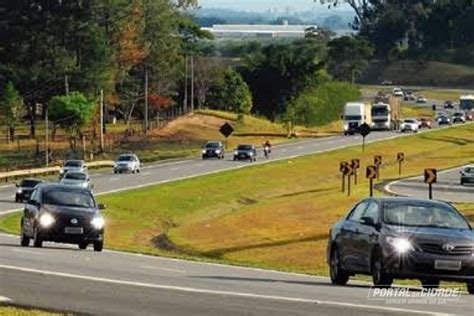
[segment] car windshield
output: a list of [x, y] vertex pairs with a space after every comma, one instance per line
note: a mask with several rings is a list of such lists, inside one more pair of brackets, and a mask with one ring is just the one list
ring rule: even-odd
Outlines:
[[95, 208], [95, 202], [91, 194], [86, 193], [88, 192], [79, 191], [67, 190], [55, 187], [47, 190], [43, 192], [43, 203], [46, 204], [62, 206], [68, 206], [86, 208]]
[[409, 124], [414, 123], [416, 122], [413, 120], [404, 120], [404, 123], [411, 123]]
[[388, 115], [389, 113], [388, 108], [384, 107], [375, 107], [373, 108], [372, 109], [372, 115], [375, 116], [384, 115]]
[[78, 173], [76, 172], [72, 173], [70, 172], [66, 174], [64, 178], [66, 179], [73, 180], [86, 180], [87, 177], [86, 174], [82, 173]]
[[455, 115], [453, 116], [460, 117], [464, 115], [463, 113], [457, 113], [459, 112], [453, 114]]
[[65, 165], [63, 166], [68, 167], [82, 167], [82, 162], [80, 161], [66, 161]]
[[37, 184], [41, 183], [41, 181], [33, 180], [24, 180], [20, 183], [20, 187], [27, 187], [32, 188], [36, 186]]
[[344, 118], [344, 120], [348, 121], [353, 120], [362, 120], [362, 116], [358, 115], [345, 115]]
[[220, 146], [220, 144], [216, 142], [211, 142], [213, 143], [207, 143], [205, 147], [210, 148], [219, 148]]
[[252, 145], [240, 145], [236, 148], [239, 150], [252, 150]]
[[464, 172], [467, 173], [474, 173], [474, 167], [468, 167], [464, 169]]
[[120, 156], [118, 157], [118, 161], [133, 161], [134, 159], [134, 157], [132, 156], [126, 155], [128, 156]]
[[453, 208], [447, 205], [435, 203], [417, 202], [390, 202], [384, 204], [384, 223], [401, 226], [424, 227], [446, 228], [461, 229], [470, 229], [468, 222]]

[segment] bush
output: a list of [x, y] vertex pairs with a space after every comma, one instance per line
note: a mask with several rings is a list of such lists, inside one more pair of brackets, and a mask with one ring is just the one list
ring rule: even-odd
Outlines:
[[317, 87], [307, 90], [294, 100], [288, 107], [286, 115], [286, 120], [296, 124], [303, 125], [309, 127], [324, 125], [339, 119], [346, 102], [358, 100], [361, 94], [358, 88], [345, 82], [328, 82]]

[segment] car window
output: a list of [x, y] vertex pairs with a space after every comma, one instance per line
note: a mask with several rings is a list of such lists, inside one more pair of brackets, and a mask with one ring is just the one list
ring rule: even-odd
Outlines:
[[363, 217], [368, 217], [373, 219], [374, 223], [377, 223], [379, 219], [379, 206], [376, 202], [372, 201], [371, 201], [362, 216]]
[[65, 176], [64, 178], [66, 179], [73, 180], [86, 180], [87, 176], [86, 174], [82, 173], [74, 173], [68, 172]]
[[66, 161], [65, 166], [68, 167], [80, 167], [82, 166], [82, 162], [80, 161]]
[[91, 208], [95, 207], [95, 202], [91, 194], [81, 191], [73, 191], [56, 188], [52, 188], [43, 193], [43, 200], [44, 204], [48, 204], [62, 206], [66, 206], [87, 208]]
[[214, 143], [208, 143], [207, 142], [206, 147], [211, 148], [219, 148], [220, 146], [220, 144], [216, 142], [212, 142]]
[[118, 159], [118, 161], [133, 161], [136, 159], [132, 156], [119, 156]]
[[355, 221], [359, 222], [362, 217], [362, 215], [366, 209], [368, 205], [368, 202], [366, 201], [362, 201], [364, 202], [359, 203], [351, 212], [348, 217], [348, 220]]
[[31, 180], [24, 180], [20, 183], [20, 187], [28, 187], [32, 188], [36, 186], [37, 184], [41, 183], [41, 181]]

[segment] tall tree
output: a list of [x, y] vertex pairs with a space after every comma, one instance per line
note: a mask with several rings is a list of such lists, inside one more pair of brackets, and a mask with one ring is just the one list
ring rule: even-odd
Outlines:
[[13, 141], [15, 140], [15, 131], [16, 127], [19, 123], [24, 113], [24, 105], [23, 100], [18, 91], [10, 81], [6, 86], [2, 96], [0, 100], [0, 111], [3, 117], [4, 123], [8, 128], [9, 132], [10, 140]]

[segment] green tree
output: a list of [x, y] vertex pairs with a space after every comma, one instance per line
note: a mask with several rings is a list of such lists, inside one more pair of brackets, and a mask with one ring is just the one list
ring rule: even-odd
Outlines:
[[248, 86], [240, 74], [233, 70], [229, 70], [225, 75], [222, 85], [220, 99], [221, 104], [223, 104], [225, 108], [241, 115], [250, 113], [252, 106], [252, 97]]
[[24, 113], [24, 105], [23, 100], [20, 94], [10, 81], [6, 86], [1, 99], [0, 100], [0, 109], [4, 120], [4, 124], [8, 127], [9, 131], [10, 140], [13, 141], [15, 140], [15, 131], [16, 127], [19, 123]]
[[83, 137], [83, 129], [91, 120], [93, 116], [95, 107], [95, 102], [92, 102], [79, 92], [75, 92], [68, 95], [62, 96], [56, 96], [52, 98], [48, 105], [48, 109], [49, 117], [53, 124], [59, 126], [67, 131], [70, 136], [70, 140], [71, 150], [76, 154], [76, 147], [77, 139]]
[[360, 75], [367, 68], [369, 60], [373, 54], [373, 48], [369, 42], [364, 39], [345, 36], [346, 37], [337, 38], [328, 43], [328, 57], [327, 66], [330, 74], [336, 79], [346, 81], [351, 81], [352, 77], [358, 74]]

